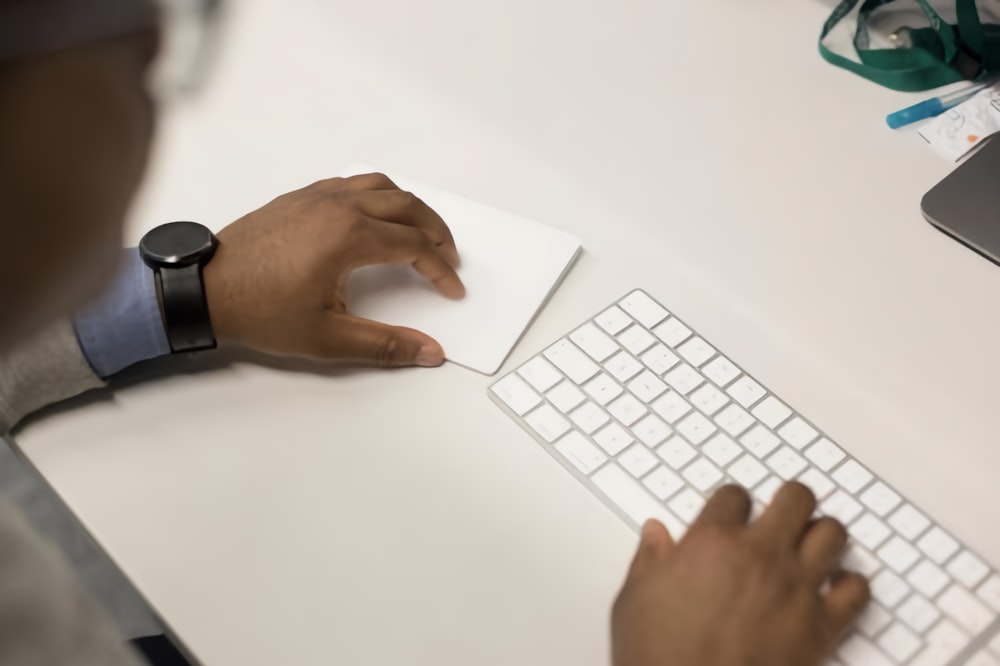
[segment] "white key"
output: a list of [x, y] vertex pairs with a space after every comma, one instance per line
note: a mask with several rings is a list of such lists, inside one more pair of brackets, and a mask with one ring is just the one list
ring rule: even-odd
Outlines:
[[584, 386], [584, 390], [600, 405], [605, 405], [622, 393], [623, 390], [620, 385], [616, 382], [608, 375], [604, 373], [600, 373], [593, 379]]
[[768, 475], [768, 470], [750, 454], [745, 454], [727, 469], [728, 473], [733, 479], [746, 488], [752, 488]]
[[612, 306], [595, 318], [595, 322], [608, 333], [612, 335], [616, 335], [623, 330], [634, 321], [620, 309], [616, 306]]
[[740, 437], [740, 441], [748, 450], [759, 458], [763, 459], [780, 444], [780, 439], [764, 427], [760, 425], [756, 425]]
[[610, 418], [604, 410], [591, 401], [587, 401], [580, 407], [570, 414], [570, 417], [577, 426], [586, 434], [590, 434], [608, 422]]
[[665, 378], [668, 384], [680, 393], [686, 395], [703, 383], [704, 379], [696, 370], [686, 363], [681, 363], [668, 373]]
[[876, 514], [881, 517], [885, 516], [899, 504], [901, 500], [900, 496], [892, 490], [881, 481], [876, 481], [861, 495], [860, 500], [864, 504]]
[[838, 489], [829, 497], [824, 500], [820, 505], [821, 512], [838, 520], [845, 526], [849, 525], [863, 510], [860, 504], [842, 490]]
[[676, 425], [677, 430], [681, 434], [690, 442], [696, 445], [700, 444], [716, 431], [716, 427], [708, 419], [698, 412], [692, 412]]
[[721, 471], [704, 458], [700, 458], [694, 462], [683, 470], [682, 474], [689, 483], [700, 491], [705, 492], [723, 479], [723, 475]]
[[647, 328], [651, 328], [667, 317], [669, 313], [642, 291], [636, 290], [621, 300], [619, 304], [623, 310], [633, 317]]
[[[914, 564], [920, 557], [919, 552], [908, 542], [897, 536], [893, 536], [890, 540], [883, 545], [877, 552], [878, 556], [896, 572], [902, 574]], [[852, 532], [855, 528], [857, 523], [852, 528]]]
[[875, 645], [859, 634], [855, 633], [849, 636], [840, 646], [837, 653], [838, 657], [847, 664], [863, 666], [894, 666], [892, 661], [881, 652]]
[[1000, 633], [995, 633], [989, 642], [989, 648], [996, 654], [1000, 655]]
[[740, 370], [730, 361], [726, 357], [719, 355], [704, 366], [701, 371], [713, 382], [721, 387], [727, 384], [740, 374]]
[[938, 607], [961, 627], [973, 635], [980, 633], [993, 622], [995, 615], [988, 608], [963, 587], [958, 584], [953, 584], [941, 594], [937, 601]]
[[703, 339], [698, 336], [693, 336], [677, 348], [678, 353], [693, 366], [699, 367], [715, 355], [716, 350]]
[[610, 337], [596, 326], [588, 322], [569, 335], [570, 339], [593, 359], [599, 362], [603, 361], [619, 350], [617, 343]]
[[616, 336], [619, 342], [623, 346], [630, 352], [636, 356], [648, 348], [655, 342], [655, 338], [645, 329], [638, 325], [634, 325]]
[[940, 611], [920, 594], [912, 594], [896, 611], [896, 615], [905, 623], [915, 631], [923, 635], [940, 617]]
[[675, 347], [691, 336], [692, 331], [676, 318], [672, 317], [653, 329], [653, 332], [658, 338], [671, 347]]
[[724, 434], [720, 433], [714, 436], [705, 443], [702, 448], [703, 453], [716, 464], [723, 468], [727, 465], [741, 454], [743, 449], [736, 444], [733, 440]]
[[666, 386], [658, 377], [648, 370], [646, 370], [641, 373], [628, 384], [629, 390], [644, 403], [648, 403], [666, 390]]
[[966, 661], [965, 666], [1000, 666], [1000, 661], [989, 653], [984, 651], [976, 654]]
[[852, 542], [848, 546], [842, 559], [842, 565], [845, 570], [854, 571], [859, 573], [866, 577], [870, 577], [882, 567], [882, 563], [871, 553], [856, 542]]
[[765, 462], [776, 474], [784, 480], [788, 481], [793, 479], [806, 468], [807, 464], [805, 460], [792, 449], [788, 446], [784, 446], [767, 458]]
[[959, 546], [958, 542], [945, 532], [939, 526], [933, 526], [917, 543], [918, 548], [926, 554], [931, 560], [940, 565], [946, 561], [958, 550]]
[[637, 374], [642, 368], [642, 364], [637, 361], [633, 356], [626, 352], [622, 351], [617, 354], [607, 361], [604, 366], [609, 373], [621, 382], [625, 382]]
[[647, 413], [645, 406], [630, 394], [624, 394], [609, 405], [608, 410], [612, 415], [626, 426], [630, 426]]
[[930, 521], [910, 504], [903, 504], [889, 519], [889, 524], [902, 536], [907, 539], [912, 541], [924, 531], [930, 525]]
[[853, 460], [848, 460], [834, 471], [831, 475], [834, 481], [840, 485], [850, 493], [855, 494], [874, 478], [869, 471]]
[[689, 397], [693, 405], [706, 414], [710, 416], [723, 407], [729, 400], [725, 395], [711, 384], [705, 383], [699, 388], [692, 392]]
[[969, 643], [969, 637], [951, 621], [944, 620], [928, 632], [925, 636], [927, 647], [910, 661], [910, 666], [940, 666], [948, 663]]
[[812, 490], [818, 502], [824, 499], [836, 488], [834, 483], [825, 475], [816, 468], [810, 467], [797, 479]]
[[905, 627], [897, 623], [888, 628], [878, 639], [878, 643], [884, 651], [899, 662], [904, 662], [917, 652], [921, 645], [921, 640]]
[[579, 469], [583, 474], [589, 474], [608, 459], [605, 455], [578, 432], [572, 431], [556, 443], [554, 448]]
[[976, 590], [977, 595], [991, 607], [995, 611], [1000, 613], [1000, 576], [993, 574]]
[[772, 395], [765, 398], [752, 409], [752, 414], [768, 427], [773, 429], [784, 421], [792, 414], [793, 411]]
[[662, 376], [679, 362], [679, 357], [662, 344], [657, 344], [642, 354], [641, 359], [644, 364], [653, 372], [658, 376]]
[[686, 523], [689, 524], [695, 520], [704, 506], [705, 502], [704, 498], [696, 492], [689, 488], [685, 488], [672, 499], [668, 502], [668, 506]]
[[827, 472], [842, 460], [846, 455], [842, 450], [826, 438], [822, 438], [805, 452], [806, 457], [821, 470]]
[[857, 629], [870, 638], [873, 638], [892, 622], [892, 615], [881, 606], [875, 602], [869, 602], [857, 620], [856, 625]]
[[684, 524], [668, 511], [636, 481], [629, 476], [622, 468], [615, 464], [607, 464], [590, 477], [596, 487], [602, 491], [608, 498], [638, 525], [642, 525], [648, 518], [655, 518], [661, 521], [676, 539], [684, 530]]
[[801, 417], [795, 416], [779, 429], [778, 434], [796, 449], [800, 450], [813, 441], [819, 435], [818, 431], [807, 423]]
[[742, 408], [735, 404], [731, 404], [715, 415], [714, 419], [719, 426], [733, 437], [737, 437], [755, 422], [753, 417]]
[[872, 597], [877, 600], [888, 609], [894, 608], [909, 592], [909, 588], [904, 580], [891, 571], [884, 569], [870, 581]]
[[644, 478], [643, 483], [655, 496], [661, 500], [665, 500], [685, 486], [683, 479], [665, 466], [661, 465]]
[[891, 530], [881, 521], [870, 513], [866, 513], [850, 526], [850, 535], [860, 543], [870, 550], [874, 550], [884, 542], [891, 534]]
[[547, 397], [554, 406], [563, 413], [567, 413], [584, 401], [587, 397], [576, 386], [569, 381], [563, 381], [547, 393]]
[[618, 457], [618, 462], [629, 472], [638, 479], [651, 470], [658, 464], [658, 460], [654, 454], [645, 447], [639, 444], [635, 444]]
[[632, 427], [633, 433], [648, 447], [654, 447], [666, 439], [672, 432], [670, 426], [665, 423], [655, 415], [649, 414]]
[[753, 489], [752, 493], [755, 498], [765, 506], [770, 504], [775, 494], [783, 484], [782, 480], [775, 476], [769, 476], [768, 478]]
[[744, 407], [748, 408], [760, 399], [766, 394], [766, 390], [758, 383], [747, 375], [743, 375], [726, 388], [726, 392], [737, 402]]
[[530, 410], [542, 402], [541, 398], [520, 376], [511, 373], [495, 384], [492, 389], [497, 396], [518, 416], [522, 416]]
[[946, 568], [948, 572], [955, 578], [971, 589], [978, 585], [989, 572], [989, 567], [977, 557], [968, 551], [963, 551], [953, 558]]
[[695, 449], [680, 437], [673, 437], [656, 450], [657, 454], [671, 467], [676, 470], [681, 468], [694, 458], [697, 454]]
[[943, 570], [927, 560], [923, 560], [914, 567], [907, 576], [907, 581], [916, 589], [929, 598], [935, 597], [951, 580]]
[[635, 440], [623, 428], [616, 423], [612, 422], [594, 435], [594, 440], [610, 455], [615, 456], [629, 445]]
[[545, 357], [557, 367], [576, 384], [581, 384], [599, 371], [598, 366], [569, 340], [563, 339], [546, 349], [544, 353]]
[[536, 356], [518, 369], [518, 373], [530, 384], [539, 391], [544, 392], [556, 384], [562, 379], [562, 375], [542, 356]]
[[679, 394], [672, 390], [657, 398], [651, 405], [652, 410], [668, 422], [672, 424], [691, 410], [690, 404]]
[[568, 431], [571, 427], [569, 422], [552, 407], [546, 404], [540, 406], [525, 417], [525, 422], [546, 441], [550, 443], [556, 440]]

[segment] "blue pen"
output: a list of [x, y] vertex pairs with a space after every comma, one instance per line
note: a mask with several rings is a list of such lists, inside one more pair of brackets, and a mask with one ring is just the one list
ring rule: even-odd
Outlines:
[[936, 116], [961, 103], [988, 87], [991, 83], [980, 83], [950, 94], [932, 98], [887, 115], [886, 121], [890, 128], [896, 129], [918, 121]]

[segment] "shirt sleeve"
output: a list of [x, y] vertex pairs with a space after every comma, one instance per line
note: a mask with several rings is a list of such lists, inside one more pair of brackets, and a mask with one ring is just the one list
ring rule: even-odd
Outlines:
[[153, 271], [142, 261], [136, 248], [125, 249], [121, 269], [110, 286], [98, 300], [77, 314], [74, 320], [75, 329], [82, 352], [98, 376], [105, 379], [138, 362], [171, 353], [162, 321]]

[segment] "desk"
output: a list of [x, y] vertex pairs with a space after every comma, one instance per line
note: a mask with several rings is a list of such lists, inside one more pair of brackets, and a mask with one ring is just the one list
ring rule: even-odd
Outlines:
[[[158, 155], [128, 234], [130, 242], [158, 221], [188, 217], [220, 226], [277, 195], [362, 160], [577, 233], [587, 251], [511, 357], [508, 369], [634, 285], [645, 287], [991, 560], [1000, 564], [1000, 530], [980, 530], [984, 506], [999, 501], [996, 399], [1000, 352], [995, 344], [1000, 271], [928, 226], [919, 215], [918, 198], [950, 169], [915, 136], [886, 130], [882, 116], [911, 100], [830, 67], [815, 53], [815, 38], [830, 9], [829, 2], [593, 3], [522, 0], [486, 4], [447, 0], [377, 3], [248, 0], [236, 4], [211, 90], [167, 114]], [[487, 378], [459, 369], [342, 373], [239, 362], [128, 387], [35, 423], [21, 437], [25, 451], [197, 655], [208, 665], [349, 664], [606, 665], [608, 611], [636, 537], [486, 398]]]

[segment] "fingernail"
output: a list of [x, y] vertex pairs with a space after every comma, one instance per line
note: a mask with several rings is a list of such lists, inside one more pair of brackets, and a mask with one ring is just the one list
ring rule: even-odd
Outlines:
[[443, 353], [440, 348], [433, 345], [425, 345], [417, 352], [416, 361], [417, 365], [425, 367], [436, 367], [441, 365], [445, 359]]

